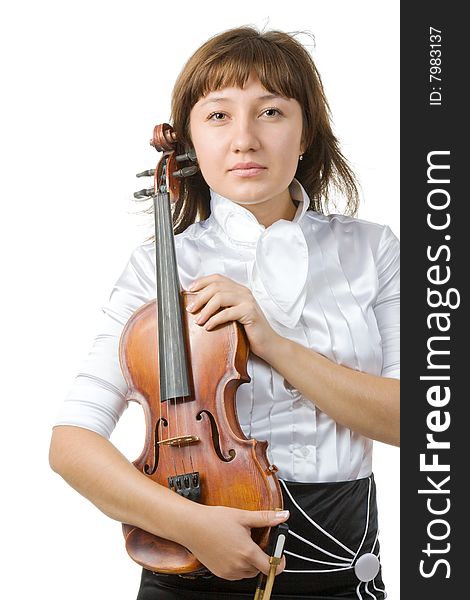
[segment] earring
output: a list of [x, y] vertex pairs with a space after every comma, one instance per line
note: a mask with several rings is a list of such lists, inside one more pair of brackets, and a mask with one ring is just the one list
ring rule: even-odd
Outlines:
[[302, 153], [299, 157], [300, 162], [302, 159], [303, 161], [303, 155]]

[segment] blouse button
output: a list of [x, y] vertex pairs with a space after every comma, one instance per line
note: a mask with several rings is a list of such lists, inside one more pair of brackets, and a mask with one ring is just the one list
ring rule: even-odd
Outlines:
[[284, 377], [283, 382], [284, 387], [288, 392], [292, 393], [295, 389]]
[[293, 386], [284, 378], [283, 380], [283, 384], [285, 389], [292, 397], [296, 399], [300, 397], [300, 392]]
[[305, 457], [306, 457], [310, 454], [310, 450], [306, 447], [304, 446], [301, 450], [302, 455]]

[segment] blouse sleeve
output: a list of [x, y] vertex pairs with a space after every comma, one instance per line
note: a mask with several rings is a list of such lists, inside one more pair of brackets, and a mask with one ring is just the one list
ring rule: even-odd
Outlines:
[[127, 385], [121, 372], [118, 353], [120, 337], [125, 324], [134, 311], [155, 296], [155, 283], [152, 279], [153, 267], [146, 246], [139, 246], [132, 254], [128, 263], [113, 288], [108, 302], [103, 308], [102, 323], [91, 349], [69, 391], [56, 418], [55, 425], [72, 425], [89, 429], [109, 438], [123, 412], [127, 406], [125, 399], [127, 391]]
[[383, 231], [377, 252], [378, 292], [374, 306], [375, 313], [382, 342], [383, 361], [382, 376], [400, 379], [400, 245], [398, 239], [387, 225]]

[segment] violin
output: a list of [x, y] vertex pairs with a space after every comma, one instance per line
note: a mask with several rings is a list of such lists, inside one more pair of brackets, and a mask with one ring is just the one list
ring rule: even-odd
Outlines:
[[[196, 316], [185, 310], [195, 294], [182, 289], [178, 275], [173, 230], [171, 205], [178, 200], [181, 178], [194, 174], [199, 169], [194, 149], [176, 156], [177, 134], [168, 123], [155, 126], [151, 145], [162, 154], [156, 169], [142, 172], [137, 176], [154, 176], [154, 187], [135, 193], [136, 198], [153, 198], [155, 223], [156, 281], [156, 298], [139, 308], [129, 319], [121, 335], [119, 353], [122, 372], [128, 385], [127, 400], [139, 402], [144, 410], [146, 435], [142, 453], [132, 464], [150, 479], [195, 502], [251, 510], [280, 510], [283, 506], [282, 492], [276, 474], [277, 468], [269, 462], [266, 454], [268, 442], [247, 438], [242, 431], [237, 416], [235, 399], [237, 387], [251, 380], [246, 370], [250, 347], [243, 327], [237, 322], [226, 323], [208, 331], [194, 322]], [[188, 549], [172, 541], [163, 539], [129, 524], [122, 525], [126, 548], [132, 559], [145, 568], [158, 573], [207, 575], [206, 569]], [[265, 550], [268, 544], [270, 528], [252, 529], [252, 539]]]

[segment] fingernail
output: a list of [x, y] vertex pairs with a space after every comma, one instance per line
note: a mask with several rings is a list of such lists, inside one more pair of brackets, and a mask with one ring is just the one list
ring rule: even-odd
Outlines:
[[190, 303], [186, 308], [187, 311], [191, 311], [193, 309], [194, 305], [194, 303]]
[[280, 511], [275, 513], [275, 518], [288, 518], [290, 513], [289, 512], [288, 510], [283, 510], [285, 511]]

